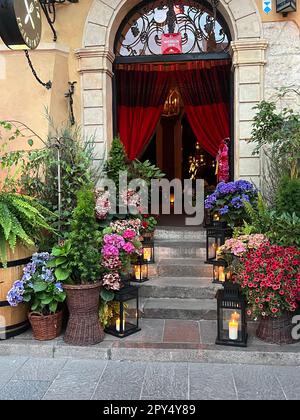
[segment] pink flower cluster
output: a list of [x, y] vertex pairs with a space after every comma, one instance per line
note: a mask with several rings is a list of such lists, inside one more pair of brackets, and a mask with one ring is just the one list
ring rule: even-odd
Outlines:
[[134, 231], [136, 237], [140, 237], [140, 231], [142, 228], [142, 223], [140, 219], [137, 218], [135, 219], [121, 220], [114, 222], [111, 223], [110, 226], [113, 232], [114, 232], [120, 235], [123, 235], [125, 231], [129, 229]]
[[126, 206], [136, 207], [136, 208], [140, 214], [142, 212], [141, 203], [141, 198], [140, 194], [136, 191], [132, 189], [128, 189], [127, 191], [122, 192], [121, 197], [121, 198], [123, 202]]
[[101, 219], [99, 220], [104, 220], [107, 216], [111, 209], [112, 208], [110, 200], [110, 194], [108, 191], [100, 192], [100, 193], [96, 191], [96, 193], [98, 196], [96, 200], [96, 207], [95, 209], [97, 218]]
[[224, 245], [220, 249], [220, 254], [232, 254], [237, 257], [241, 257], [245, 254], [252, 249], [257, 249], [263, 244], [267, 242], [267, 238], [263, 235], [259, 234], [255, 234], [253, 235], [244, 235], [237, 238], [233, 238], [226, 241]]
[[115, 273], [111, 273], [104, 275], [102, 284], [106, 289], [116, 291], [120, 290], [121, 286], [121, 281], [120, 276], [116, 271]]
[[[111, 227], [107, 229], [103, 239], [102, 254], [102, 265], [107, 272], [103, 279], [103, 286], [109, 290], [119, 290], [121, 282], [121, 273], [124, 274], [130, 265], [131, 256], [134, 254], [140, 254], [141, 244], [138, 240], [137, 231], [132, 227], [135, 225], [129, 224], [130, 220], [126, 221], [120, 221], [113, 223]], [[116, 233], [117, 230], [120, 233]]]

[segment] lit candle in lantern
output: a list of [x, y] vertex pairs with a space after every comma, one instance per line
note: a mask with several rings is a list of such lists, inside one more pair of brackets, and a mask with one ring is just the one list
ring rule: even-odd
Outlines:
[[152, 252], [151, 248], [144, 248], [143, 253], [143, 257], [145, 261], [150, 262], [151, 262], [152, 258]]
[[226, 278], [225, 272], [225, 268], [221, 266], [222, 267], [218, 267], [219, 269], [219, 281], [221, 282], [225, 282]]
[[172, 206], [174, 205], [175, 201], [175, 196], [176, 195], [172, 194], [170, 196], [170, 202]]
[[[119, 332], [120, 332], [121, 322], [119, 317], [116, 321], [116, 331]], [[125, 317], [123, 320], [123, 333], [125, 330], [125, 324], [126, 326]]]
[[136, 280], [141, 280], [141, 269], [140, 265], [136, 265], [134, 268], [135, 276]]
[[214, 221], [220, 221], [220, 217], [218, 213], [215, 213], [213, 217], [214, 219]]
[[239, 321], [239, 316], [237, 313], [233, 313], [231, 319], [229, 322], [229, 339], [233, 341], [239, 340], [238, 339]]

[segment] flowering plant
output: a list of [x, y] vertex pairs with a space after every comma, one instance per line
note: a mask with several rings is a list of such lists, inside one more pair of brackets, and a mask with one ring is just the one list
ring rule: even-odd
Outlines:
[[12, 288], [8, 293], [7, 298], [8, 303], [13, 307], [17, 306], [21, 303], [29, 303], [33, 312], [37, 312], [43, 315], [55, 314], [57, 312], [59, 304], [63, 302], [66, 298], [66, 294], [63, 290], [61, 283], [57, 282], [54, 275], [54, 270], [48, 267], [48, 263], [52, 258], [49, 253], [37, 253], [32, 256], [31, 262], [24, 267], [22, 279], [15, 282]]
[[248, 315], [254, 317], [279, 317], [285, 312], [294, 312], [297, 308], [297, 301], [300, 296], [300, 251], [292, 247], [284, 247], [276, 245], [272, 245], [268, 242], [263, 244], [257, 249], [252, 249], [241, 258], [241, 264], [240, 269], [234, 279], [241, 287], [243, 292], [246, 296], [249, 306]]
[[232, 228], [247, 218], [247, 215], [244, 203], [247, 202], [256, 205], [258, 197], [258, 192], [255, 186], [250, 182], [243, 180], [227, 183], [223, 182], [219, 183], [214, 193], [207, 197], [205, 204], [206, 209], [219, 214], [221, 221], [227, 222]]
[[101, 220], [105, 220], [107, 217], [112, 208], [112, 204], [110, 200], [110, 195], [109, 191], [106, 191], [102, 192], [96, 191], [97, 198], [96, 199], [96, 207], [95, 209], [96, 213], [96, 217]]
[[109, 291], [118, 291], [122, 286], [121, 278], [131, 271], [131, 259], [132, 255], [140, 255], [142, 246], [141, 242], [139, 240], [139, 225], [135, 221], [127, 220], [112, 223], [111, 226], [103, 231], [103, 241], [101, 253], [102, 257], [101, 264], [105, 272], [103, 278], [102, 283], [105, 289]]
[[154, 231], [157, 225], [157, 217], [156, 217], [152, 215], [143, 215], [143, 218], [141, 222], [142, 224], [142, 233], [150, 233]]
[[220, 255], [232, 255], [236, 257], [241, 257], [249, 251], [253, 249], [258, 249], [263, 243], [267, 242], [266, 236], [261, 234], [254, 234], [250, 235], [243, 235], [236, 238], [228, 239], [223, 246], [220, 247], [219, 251]]

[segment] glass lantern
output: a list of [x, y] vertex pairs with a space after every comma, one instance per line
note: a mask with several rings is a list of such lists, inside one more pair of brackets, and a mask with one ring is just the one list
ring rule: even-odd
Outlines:
[[248, 337], [247, 333], [246, 310], [246, 301], [240, 290], [239, 286], [229, 282], [225, 282], [224, 289], [217, 291], [217, 302], [218, 336], [216, 342], [217, 345], [243, 347], [247, 347], [247, 341]]
[[232, 230], [228, 228], [208, 228], [207, 231], [207, 242], [206, 246], [207, 258], [207, 262], [211, 262], [217, 259], [218, 254], [218, 250], [222, 247], [221, 246], [225, 244], [226, 240], [230, 238], [232, 235]]
[[133, 262], [132, 267], [133, 270], [132, 273], [131, 281], [134, 282], [139, 283], [143, 283], [149, 281], [149, 270], [148, 263], [144, 261], [143, 257], [139, 257], [136, 261]]
[[290, 12], [295, 12], [297, 11], [297, 7], [296, 0], [276, 0], [276, 9], [277, 13], [283, 13], [284, 17], [285, 16]]
[[212, 262], [213, 268], [213, 283], [216, 284], [220, 284], [224, 285], [225, 283], [231, 279], [231, 273], [228, 269], [228, 264], [223, 260], [216, 260]]
[[134, 286], [127, 286], [115, 293], [115, 297], [114, 301], [115, 305], [114, 309], [115, 315], [110, 324], [105, 330], [106, 333], [114, 336], [119, 338], [123, 338], [141, 331], [139, 327], [139, 288]]
[[154, 242], [151, 240], [145, 240], [143, 244], [143, 262], [149, 264], [154, 264], [155, 262], [155, 251]]

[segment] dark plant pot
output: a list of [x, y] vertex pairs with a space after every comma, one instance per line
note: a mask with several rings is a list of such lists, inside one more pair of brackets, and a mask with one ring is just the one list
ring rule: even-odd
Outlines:
[[299, 341], [292, 338], [292, 330], [294, 326], [292, 323], [292, 319], [295, 314], [288, 313], [284, 313], [281, 317], [277, 318], [267, 317], [261, 318], [256, 334], [258, 338], [268, 343], [282, 345], [293, 344]]
[[63, 312], [59, 311], [58, 313], [52, 315], [44, 316], [38, 313], [33, 312], [29, 313], [28, 318], [30, 322], [35, 340], [42, 341], [49, 341], [55, 339], [61, 335], [62, 326]]
[[104, 337], [104, 333], [99, 320], [99, 299], [101, 284], [97, 283], [98, 284], [82, 285], [75, 286], [67, 285], [64, 286], [67, 296], [67, 303], [69, 311], [69, 319], [66, 332], [64, 337], [64, 341], [69, 344], [81, 346], [86, 345], [94, 345], [103, 341]]
[[143, 236], [144, 240], [148, 241], [153, 239], [154, 237], [154, 231], [152, 232], [148, 232], [143, 234]]

